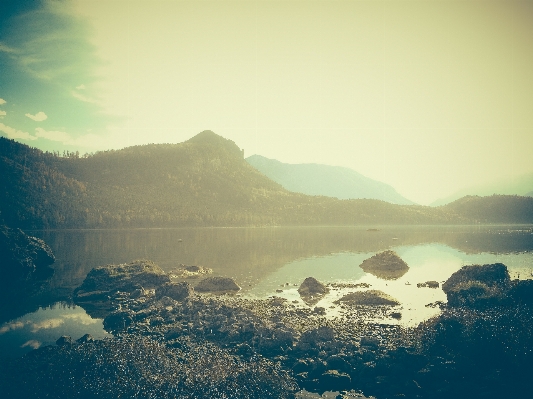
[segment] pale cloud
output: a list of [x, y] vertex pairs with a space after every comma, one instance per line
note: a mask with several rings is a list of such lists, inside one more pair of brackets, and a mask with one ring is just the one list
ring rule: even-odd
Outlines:
[[0, 110], [0, 118], [2, 118], [7, 115], [6, 111], [4, 111]]
[[2, 123], [0, 123], [0, 131], [5, 133], [10, 139], [32, 140], [37, 140], [37, 137], [33, 136], [26, 132], [21, 131], [6, 125]]
[[78, 90], [82, 90], [86, 89], [86, 86], [83, 84], [78, 85], [80, 86], [76, 86], [77, 91]]
[[44, 129], [39, 127], [35, 129], [36, 133], [35, 136], [40, 138], [44, 138], [49, 140], [61, 142], [65, 144], [67, 144], [71, 139], [70, 135], [68, 133], [61, 131], [47, 131]]
[[30, 347], [34, 349], [38, 349], [41, 345], [41, 342], [40, 342], [36, 340], [30, 340], [21, 345], [21, 348], [28, 347]]
[[34, 115], [27, 113], [24, 115], [31, 119], [38, 122], [43, 121], [47, 119], [47, 115], [43, 112], [41, 111]]
[[0, 334], [3, 334], [9, 331], [12, 331], [23, 328], [25, 325], [26, 324], [20, 321], [18, 321], [16, 322], [8, 323], [0, 327]]
[[5, 104], [7, 101], [2, 98], [0, 98], [0, 105]]
[[94, 324], [100, 322], [100, 320], [94, 319], [89, 316], [89, 315], [79, 313], [81, 314], [70, 314], [62, 316], [66, 319], [70, 319], [74, 321], [79, 324], [85, 325], [89, 325]]
[[51, 329], [59, 327], [64, 324], [64, 319], [58, 318], [54, 318], [50, 319], [44, 320], [38, 323], [34, 323], [32, 326], [32, 332], [34, 333], [40, 331], [38, 330], [47, 329]]

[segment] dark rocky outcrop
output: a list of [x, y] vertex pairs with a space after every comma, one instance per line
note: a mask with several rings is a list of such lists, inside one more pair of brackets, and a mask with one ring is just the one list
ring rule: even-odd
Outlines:
[[181, 282], [179, 283], [166, 283], [156, 288], [156, 299], [159, 299], [165, 296], [177, 301], [181, 301], [185, 299], [191, 295], [194, 291], [192, 287], [186, 282]]
[[28, 292], [37, 287], [45, 280], [53, 275], [54, 270], [48, 266], [54, 263], [55, 258], [49, 246], [42, 240], [35, 237], [29, 236], [19, 229], [14, 229], [0, 224], [0, 272], [2, 275], [0, 279], [0, 290], [2, 294], [10, 293], [22, 290]]
[[356, 292], [345, 295], [334, 303], [344, 303], [352, 305], [377, 306], [382, 305], [395, 306], [400, 304], [396, 299], [388, 295], [381, 291], [377, 290], [368, 290], [366, 291]]
[[409, 267], [394, 251], [389, 250], [376, 254], [368, 259], [364, 260], [360, 266], [363, 271], [374, 275], [380, 278], [391, 280], [401, 278], [409, 269]]
[[195, 288], [195, 291], [200, 292], [210, 292], [214, 293], [223, 292], [233, 292], [238, 291], [241, 289], [236, 283], [233, 279], [226, 277], [209, 277], [201, 280]]
[[506, 299], [506, 295], [511, 286], [511, 281], [506, 266], [500, 263], [493, 264], [464, 266], [459, 270], [451, 275], [449, 279], [442, 285], [442, 289], [446, 293], [449, 306], [484, 306], [494, 304], [502, 301]]
[[152, 262], [147, 260], [138, 260], [128, 264], [112, 265], [108, 265], [95, 268], [90, 271], [81, 285], [74, 292], [74, 300], [78, 303], [98, 301], [104, 301], [120, 292], [126, 292], [130, 293], [141, 287], [146, 288], [154, 288], [170, 282], [170, 278], [166, 274], [159, 266]]

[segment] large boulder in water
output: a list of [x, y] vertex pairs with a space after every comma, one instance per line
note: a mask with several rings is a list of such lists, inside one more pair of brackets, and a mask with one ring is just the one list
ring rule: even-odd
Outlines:
[[104, 300], [120, 291], [129, 293], [140, 287], [149, 288], [154, 288], [170, 282], [170, 278], [166, 274], [160, 267], [153, 262], [148, 260], [138, 260], [128, 264], [110, 265], [102, 266], [92, 269], [87, 275], [83, 283], [74, 292], [74, 298], [75, 302], [87, 302]]
[[323, 295], [329, 292], [329, 289], [322, 283], [312, 277], [307, 277], [302, 283], [298, 289], [299, 294], [302, 296]]
[[215, 292], [213, 293], [221, 292], [225, 292], [238, 291], [241, 289], [236, 283], [233, 279], [226, 277], [209, 277], [201, 280], [195, 288], [195, 291], [200, 292]]
[[375, 254], [374, 256], [363, 261], [360, 267], [363, 271], [374, 275], [379, 278], [391, 280], [400, 278], [410, 269], [406, 262], [401, 259], [393, 250], [388, 250], [383, 252]]
[[54, 263], [55, 258], [49, 246], [42, 240], [28, 235], [19, 229], [10, 228], [4, 225], [0, 225], [0, 294], [22, 291], [28, 292], [37, 287], [45, 280], [53, 275], [54, 270], [48, 266]]
[[446, 294], [449, 306], [473, 306], [486, 305], [498, 302], [505, 298], [511, 283], [509, 274], [506, 266], [500, 263], [493, 264], [464, 266], [459, 270], [451, 275], [449, 279], [441, 287]]
[[307, 277], [302, 283], [298, 289], [298, 291], [303, 301], [309, 305], [315, 304], [325, 295], [329, 292], [329, 289], [322, 283], [312, 277]]
[[338, 300], [333, 303], [337, 303], [335, 304], [344, 303], [354, 305], [377, 306], [383, 305], [390, 306], [395, 306], [401, 304], [396, 299], [381, 291], [377, 290], [366, 290], [368, 291], [363, 291], [347, 294], [342, 297]]

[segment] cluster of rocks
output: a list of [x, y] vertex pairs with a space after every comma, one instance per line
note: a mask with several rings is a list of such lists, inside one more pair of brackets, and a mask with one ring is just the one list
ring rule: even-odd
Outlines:
[[[233, 280], [220, 277], [206, 277], [193, 287], [187, 280], [175, 282], [151, 261], [136, 261], [127, 265], [110, 265], [92, 270], [75, 293], [75, 301], [85, 308], [97, 302], [105, 302], [104, 328], [121, 340], [148, 340], [171, 356], [174, 351], [184, 351], [192, 348], [210, 348], [252, 369], [260, 362], [266, 370], [278, 364], [284, 388], [278, 397], [290, 397], [296, 388], [314, 392], [357, 390], [381, 399], [403, 397], [413, 398], [484, 397], [524, 389], [533, 359], [533, 285], [531, 281], [511, 281], [505, 266], [500, 264], [464, 267], [449, 278], [442, 287], [448, 298], [448, 305], [441, 304], [443, 314], [413, 329], [367, 321], [385, 314], [399, 319], [402, 315], [394, 311], [398, 301], [384, 293], [359, 284], [344, 288], [364, 289], [346, 294], [336, 302], [342, 306], [348, 305], [342, 317], [326, 317], [324, 308], [311, 306], [329, 292], [328, 287], [311, 277], [304, 280], [298, 290], [307, 306], [296, 305], [279, 296], [261, 300], [219, 294], [240, 290]], [[65, 336], [58, 340], [59, 347], [84, 348], [88, 345], [100, 345], [87, 336], [75, 341]], [[373, 260], [375, 265], [385, 258], [392, 259], [399, 271], [406, 268], [395, 260], [395, 254], [388, 253]], [[428, 281], [419, 287], [439, 288], [439, 282]], [[200, 359], [194, 358], [191, 364], [200, 364]], [[385, 273], [390, 277], [399, 274]]]

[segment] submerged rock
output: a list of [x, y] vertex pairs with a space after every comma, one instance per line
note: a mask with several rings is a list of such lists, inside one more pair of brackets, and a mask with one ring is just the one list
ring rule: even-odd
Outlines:
[[233, 279], [226, 277], [209, 277], [201, 280], [195, 288], [195, 291], [200, 292], [223, 292], [238, 291], [241, 289], [236, 283]]
[[394, 251], [388, 250], [383, 252], [376, 254], [370, 258], [363, 261], [360, 267], [363, 271], [372, 274], [379, 278], [391, 280], [401, 278], [409, 269], [409, 267]]
[[367, 291], [356, 292], [345, 295], [338, 300], [333, 303], [337, 303], [335, 304], [344, 303], [354, 305], [379, 306], [380, 305], [395, 306], [401, 304], [396, 299], [381, 291], [377, 290], [369, 290]]
[[440, 285], [439, 282], [435, 281], [426, 281], [428, 282], [421, 283], [417, 283], [417, 287], [420, 288], [426, 287], [429, 288], [439, 288]]
[[160, 267], [151, 261], [145, 260], [138, 260], [128, 264], [109, 265], [98, 267], [91, 270], [86, 277], [83, 283], [74, 292], [74, 301], [78, 303], [105, 300], [110, 296], [116, 295], [119, 291], [130, 293], [141, 288], [154, 288], [166, 283], [170, 283], [170, 279]]

